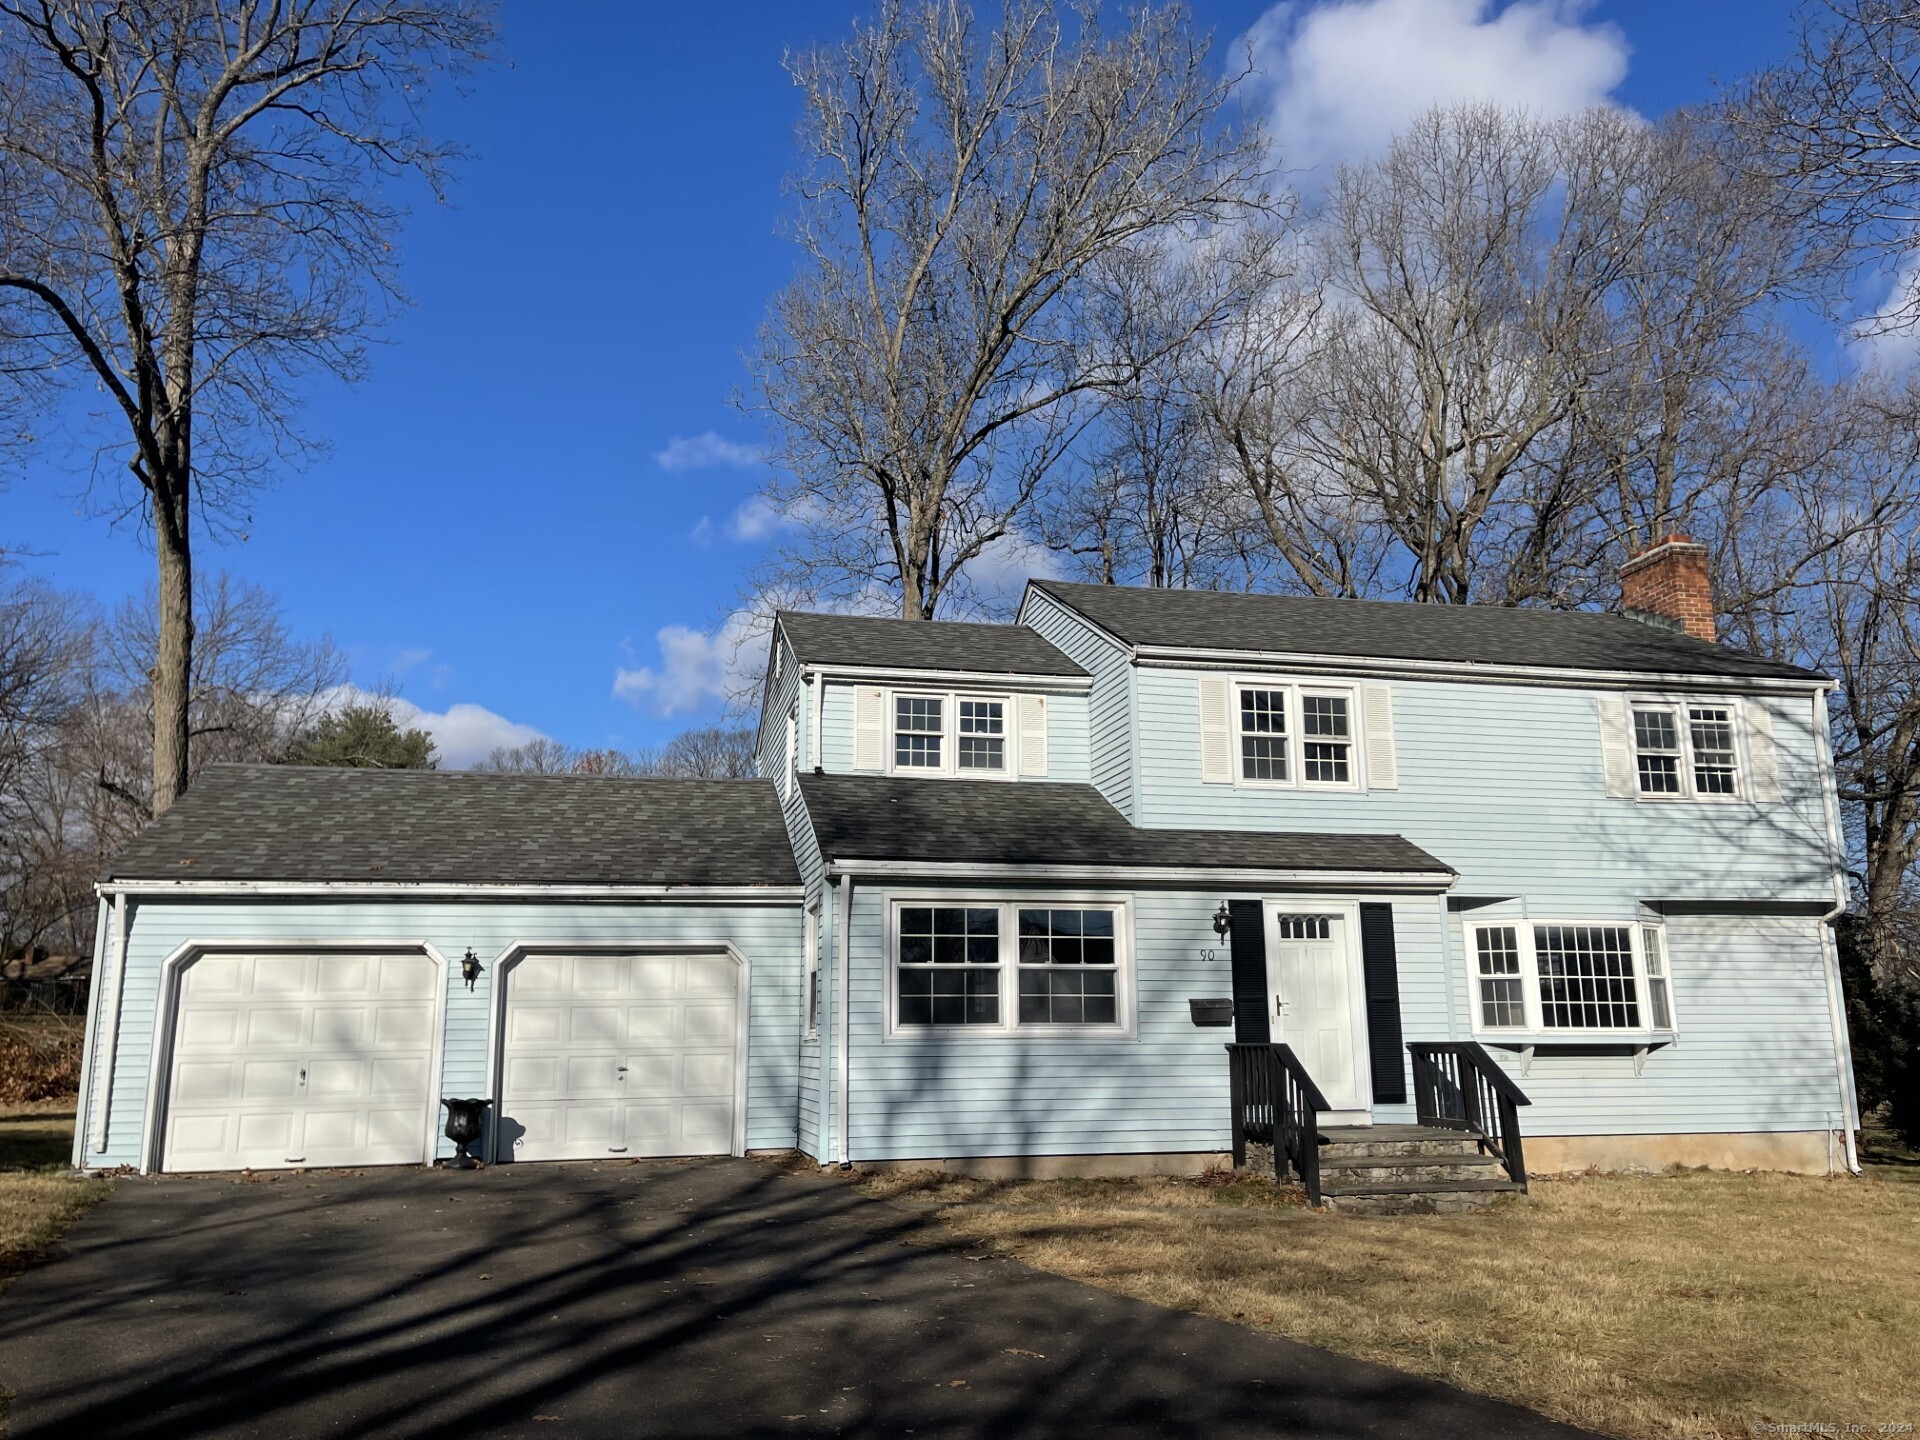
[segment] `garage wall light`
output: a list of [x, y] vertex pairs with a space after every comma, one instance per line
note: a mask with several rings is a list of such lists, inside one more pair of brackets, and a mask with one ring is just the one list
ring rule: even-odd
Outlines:
[[473, 950], [468, 947], [461, 963], [461, 974], [470, 992], [474, 989], [476, 982], [482, 971], [482, 967]]

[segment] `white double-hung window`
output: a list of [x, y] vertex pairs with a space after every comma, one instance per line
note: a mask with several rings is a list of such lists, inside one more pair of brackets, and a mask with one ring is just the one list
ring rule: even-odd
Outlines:
[[1608, 1036], [1671, 1032], [1675, 1025], [1664, 933], [1661, 925], [1544, 921], [1473, 923], [1467, 931], [1475, 978], [1475, 1028], [1538, 1035]]
[[895, 691], [892, 695], [892, 730], [891, 767], [895, 773], [998, 775], [1009, 773], [1008, 734], [1009, 699], [1005, 696], [977, 695], [963, 693]]
[[1026, 898], [1011, 900], [980, 898], [947, 902], [903, 899], [890, 903], [889, 1032], [897, 1034], [948, 1030], [981, 1034], [1015, 1033], [1121, 1032], [1128, 1025], [1127, 907], [1122, 903]]
[[1351, 688], [1315, 687], [1290, 684], [1245, 682], [1234, 685], [1236, 736], [1235, 777], [1240, 784], [1355, 789], [1360, 781], [1356, 752], [1355, 696]]
[[1630, 703], [1637, 784], [1642, 797], [1704, 798], [1737, 797], [1740, 792], [1738, 762], [1736, 756], [1736, 710], [1731, 702], [1670, 702], [1636, 701]]

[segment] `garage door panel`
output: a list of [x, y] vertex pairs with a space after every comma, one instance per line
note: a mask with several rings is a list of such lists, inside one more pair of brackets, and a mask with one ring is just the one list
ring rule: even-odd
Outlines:
[[731, 1055], [694, 1055], [684, 1056], [680, 1069], [679, 1088], [681, 1094], [688, 1096], [730, 1096], [734, 1079]]
[[652, 955], [628, 956], [532, 956], [506, 972], [502, 1114], [517, 1159], [551, 1159], [725, 1153], [733, 1147], [739, 966], [729, 957]]
[[171, 1170], [424, 1162], [428, 1155], [438, 968], [425, 956], [292, 952], [200, 957], [182, 975], [161, 1167]]
[[[250, 1049], [263, 1049], [300, 1046], [306, 1038], [305, 1031], [308, 1014], [307, 1010], [291, 1008], [283, 1009], [250, 1009], [245, 1016], [245, 1046]], [[238, 1012], [229, 1012], [229, 1018], [237, 1018]]]

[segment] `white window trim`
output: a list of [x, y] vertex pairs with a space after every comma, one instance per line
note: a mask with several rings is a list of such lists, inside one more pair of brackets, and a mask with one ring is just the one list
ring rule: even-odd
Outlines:
[[[1014, 694], [989, 690], [948, 690], [901, 686], [885, 691], [883, 718], [886, 773], [905, 777], [973, 779], [993, 781], [1016, 780], [1019, 772], [1017, 700]], [[901, 698], [937, 699], [942, 702], [941, 763], [940, 767], [900, 766], [897, 761], [897, 700]], [[979, 701], [999, 703], [1002, 707], [1003, 766], [999, 769], [963, 768], [958, 765], [959, 703]]]
[[[909, 1043], [945, 1043], [956, 1040], [1055, 1039], [1137, 1039], [1137, 1020], [1134, 993], [1133, 907], [1131, 894], [999, 891], [886, 892], [882, 897], [885, 917], [883, 944], [885, 1040]], [[999, 982], [1001, 1023], [997, 1025], [902, 1026], [898, 1023], [899, 913], [902, 908], [992, 906], [1001, 909]], [[1116, 1023], [1110, 1025], [1018, 1024], [1017, 910], [1022, 908], [1107, 909], [1115, 912]]]
[[[1229, 680], [1228, 730], [1233, 784], [1238, 788], [1257, 790], [1295, 790], [1352, 793], [1366, 790], [1365, 755], [1360, 686], [1341, 683], [1240, 675]], [[1285, 696], [1288, 778], [1284, 780], [1246, 779], [1243, 767], [1241, 718], [1241, 693], [1247, 690], [1281, 691]], [[1310, 781], [1305, 778], [1303, 696], [1335, 696], [1346, 700], [1348, 718], [1349, 780], [1345, 782]]]
[[[1503, 1042], [1548, 1043], [1560, 1041], [1642, 1043], [1651, 1038], [1672, 1039], [1679, 1030], [1670, 951], [1664, 922], [1645, 918], [1531, 916], [1463, 917], [1463, 941], [1472, 1025], [1475, 1038]], [[1548, 1027], [1544, 1022], [1535, 941], [1535, 926], [1626, 928], [1629, 932], [1636, 998], [1642, 1022], [1638, 1027]], [[1477, 931], [1510, 927], [1515, 931], [1525, 1023], [1517, 1027], [1495, 1027], [1484, 1024]], [[1658, 934], [1670, 1024], [1664, 1027], [1655, 1026], [1646, 957], [1646, 932]]]
[[817, 1042], [819, 1038], [818, 1023], [821, 997], [819, 993], [821, 914], [820, 905], [817, 901], [806, 907], [803, 930], [805, 947], [801, 1003], [803, 1040]]
[[[1747, 723], [1743, 706], [1737, 698], [1708, 696], [1638, 693], [1625, 696], [1626, 736], [1634, 798], [1639, 802], [1659, 804], [1688, 803], [1724, 804], [1746, 802], [1750, 796], [1751, 772], [1747, 744]], [[1734, 784], [1731, 793], [1704, 793], [1697, 791], [1694, 770], [1694, 746], [1688, 707], [1697, 704], [1727, 711], [1733, 740]], [[1648, 792], [1641, 788], [1639, 773], [1640, 752], [1634, 715], [1636, 709], [1663, 709], [1674, 713], [1678, 732], [1681, 789], [1674, 793]]]

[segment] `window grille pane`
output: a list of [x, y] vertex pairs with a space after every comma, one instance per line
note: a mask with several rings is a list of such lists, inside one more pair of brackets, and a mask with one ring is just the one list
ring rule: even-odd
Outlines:
[[999, 771], [1005, 768], [1005, 730], [1004, 701], [962, 700], [958, 702], [958, 736], [956, 752], [960, 769]]
[[1643, 794], [1681, 794], [1679, 736], [1673, 714], [1669, 711], [1636, 709], [1633, 713], [1639, 787]]
[[1644, 926], [1642, 930], [1643, 952], [1647, 982], [1649, 1008], [1654, 1028], [1664, 1030], [1673, 1029], [1670, 995], [1670, 983], [1667, 973], [1663, 933], [1658, 926]]
[[944, 701], [941, 697], [895, 696], [895, 768], [939, 768], [942, 764], [944, 713]]
[[1583, 1029], [1639, 1028], [1641, 1021], [1631, 950], [1630, 928], [1605, 926], [1535, 926], [1534, 934], [1543, 1023], [1550, 1028]]
[[1330, 938], [1331, 917], [1322, 915], [1279, 915], [1277, 919], [1279, 938], [1283, 940], [1325, 940]]
[[1693, 751], [1695, 788], [1699, 794], [1730, 795], [1735, 793], [1735, 756], [1731, 709], [1715, 706], [1690, 706], [1689, 711], [1689, 730]]
[[996, 1025], [1000, 1023], [999, 910], [995, 907], [903, 907], [899, 913], [898, 996], [898, 1025]]
[[1346, 697], [1306, 695], [1302, 699], [1304, 779], [1311, 783], [1346, 784], [1351, 778], [1351, 748], [1349, 703]]
[[1525, 1026], [1525, 1011], [1516, 928], [1506, 927], [1481, 927], [1475, 932], [1483, 1028], [1519, 1028]]
[[1279, 690], [1246, 690], [1240, 691], [1241, 758], [1243, 779], [1285, 782], [1288, 777], [1286, 722], [1286, 692]]
[[1114, 911], [1105, 909], [1034, 909], [1019, 910], [1019, 1022], [1026, 1025], [1063, 1024], [1108, 1025], [1117, 1024], [1117, 982]]

